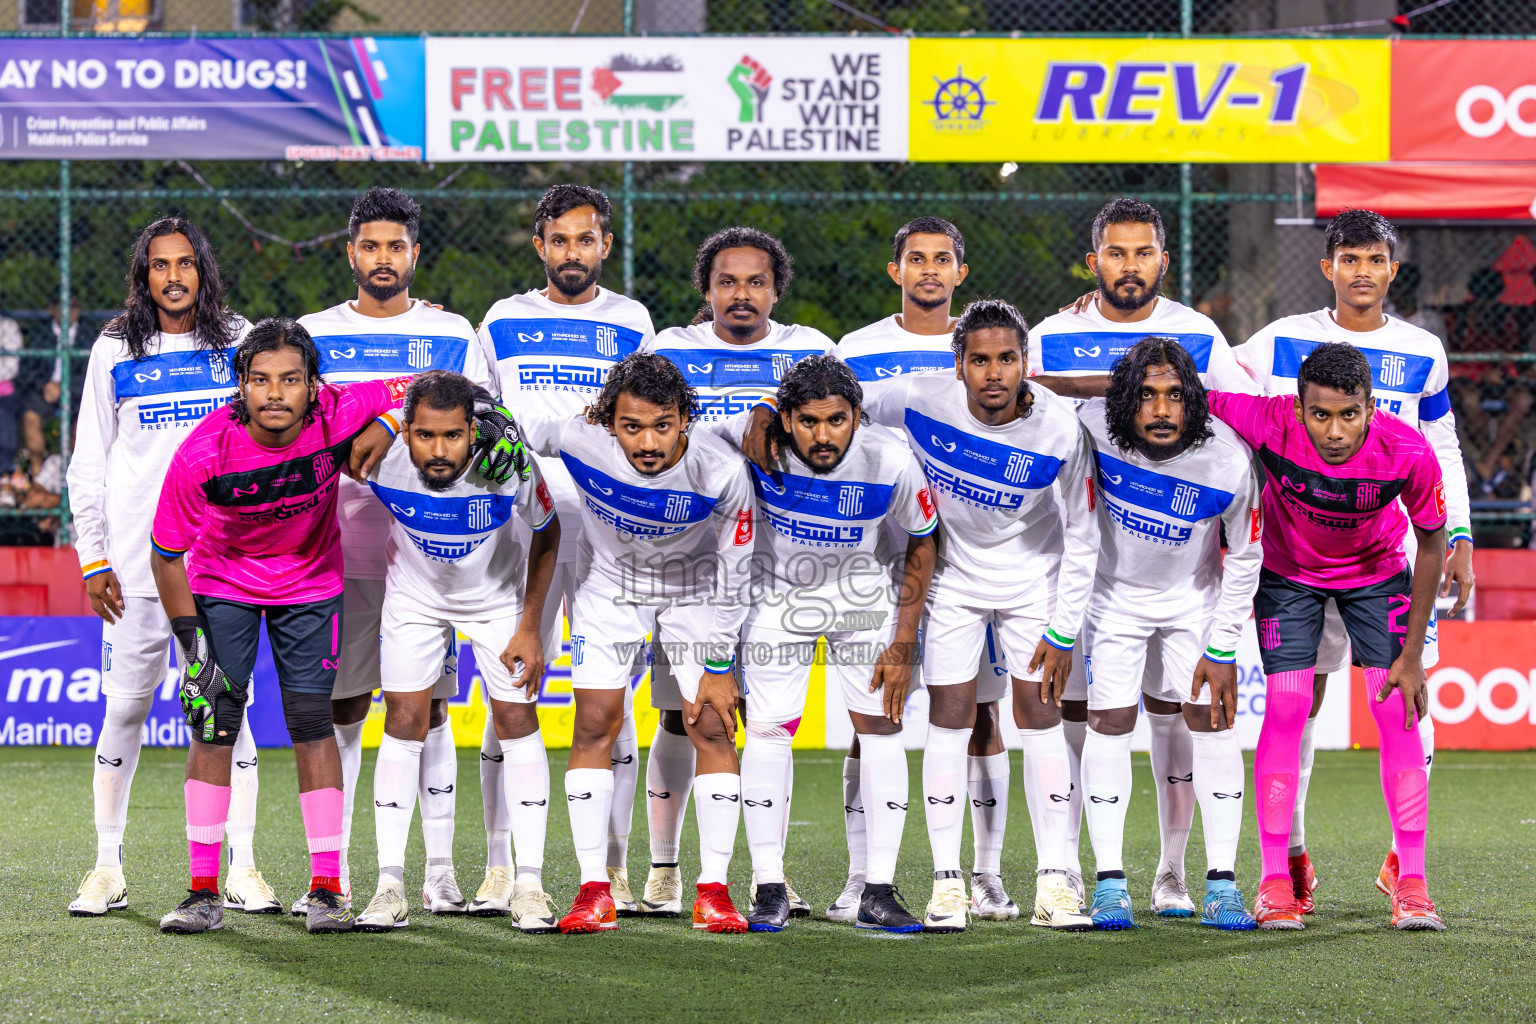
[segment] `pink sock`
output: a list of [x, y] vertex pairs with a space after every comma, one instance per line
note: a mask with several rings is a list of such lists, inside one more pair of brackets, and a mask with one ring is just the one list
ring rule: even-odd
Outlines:
[[1289, 878], [1288, 856], [1289, 842], [1299, 769], [1299, 749], [1303, 731], [1312, 705], [1314, 669], [1309, 667], [1267, 675], [1265, 713], [1254, 761], [1257, 818], [1261, 845], [1261, 882], [1274, 878]]
[[1380, 737], [1380, 777], [1383, 794], [1391, 822], [1395, 847], [1399, 855], [1399, 878], [1423, 877], [1425, 872], [1425, 847], [1427, 812], [1427, 779], [1422, 742], [1416, 726], [1404, 730], [1405, 703], [1401, 691], [1394, 689], [1384, 702], [1377, 703], [1374, 697], [1385, 683], [1388, 673], [1386, 669], [1366, 668], [1364, 674], [1372, 712]]
[[189, 779], [184, 784], [190, 874], [194, 882], [193, 888], [217, 888], [221, 851], [231, 798], [231, 788]]
[[342, 822], [343, 792], [336, 787], [300, 793], [299, 798], [311, 863], [313, 880], [338, 881], [340, 874], [340, 851], [342, 843]]

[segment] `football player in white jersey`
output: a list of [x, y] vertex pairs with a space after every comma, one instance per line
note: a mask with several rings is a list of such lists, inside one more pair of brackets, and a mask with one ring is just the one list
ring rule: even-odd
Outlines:
[[[1285, 317], [1264, 328], [1236, 350], [1237, 358], [1269, 395], [1296, 393], [1296, 377], [1301, 361], [1322, 343], [1343, 342], [1361, 350], [1371, 364], [1376, 405], [1418, 426], [1433, 446], [1445, 483], [1449, 556], [1440, 595], [1447, 596], [1453, 582], [1459, 587], [1453, 615], [1464, 607], [1474, 586], [1469, 494], [1448, 388], [1448, 364], [1442, 339], [1385, 312], [1383, 305], [1399, 265], [1395, 257], [1397, 233], [1389, 221], [1369, 210], [1346, 210], [1334, 218], [1325, 232], [1321, 270], [1335, 288], [1335, 308]], [[1312, 713], [1302, 734], [1300, 770], [1291, 836], [1290, 865], [1295, 893], [1303, 913], [1312, 913], [1316, 877], [1305, 845], [1304, 808], [1313, 762], [1313, 723], [1320, 708], [1328, 674], [1350, 665], [1350, 644], [1334, 603], [1329, 601], [1316, 669]], [[1379, 872], [1378, 887], [1390, 896], [1397, 874], [1397, 856], [1391, 851]], [[1434, 729], [1430, 715], [1419, 717], [1419, 731], [1426, 753], [1426, 771], [1432, 765]], [[1433, 615], [1426, 635], [1425, 668], [1438, 662], [1437, 632]], [[1411, 527], [1406, 541], [1410, 560], [1417, 548]]]
[[[475, 435], [476, 386], [464, 375], [433, 369], [415, 378], [406, 390], [403, 412], [404, 444], [396, 443], [371, 472], [370, 488], [393, 519], [387, 544], [388, 571], [382, 617], [381, 656], [386, 718], [374, 779], [374, 800], [380, 876], [376, 894], [355, 923], [360, 932], [385, 932], [408, 925], [404, 862], [434, 687], [441, 673], [443, 632], [457, 629], [470, 639], [507, 763], [546, 758], [535, 705], [545, 664], [542, 609], [555, 567], [559, 530], [552, 500], [536, 465], [498, 485], [469, 470]], [[535, 875], [515, 893], [510, 910], [523, 932], [555, 932], [556, 914]], [[536, 802], [536, 819], [517, 836], [520, 845], [536, 846], [529, 858], [541, 864], [548, 791], [547, 768], [540, 791], [522, 784], [506, 798]], [[508, 528], [515, 513], [532, 530], [532, 538]]]
[[[355, 200], [350, 216], [347, 255], [358, 289], [356, 297], [300, 319], [319, 350], [321, 372], [327, 380], [340, 383], [385, 379], [439, 368], [462, 373], [483, 387], [491, 383], [483, 351], [468, 320], [409, 295], [419, 254], [419, 207], [404, 191], [374, 186]], [[345, 566], [342, 654], [333, 694], [333, 716], [343, 768], [343, 809], [342, 886], [350, 899], [349, 847], [355, 794], [362, 758], [361, 733], [375, 690], [380, 688], [380, 628], [386, 576], [386, 541], [390, 534], [390, 515], [360, 480], [343, 476], [339, 481], [338, 512]], [[423, 892], [424, 907], [436, 913], [459, 913], [466, 908], [453, 871], [452, 846], [456, 800], [457, 755], [446, 703], [458, 690], [456, 646], [453, 631], [445, 628], [443, 654], [421, 766], [420, 796], [428, 869]], [[385, 429], [375, 424], [370, 430], [377, 437]], [[303, 913], [302, 898], [291, 911]]]
[[[662, 330], [643, 350], [664, 356], [678, 366], [699, 397], [701, 419], [714, 422], [753, 409], [772, 397], [788, 368], [805, 357], [833, 352], [833, 341], [815, 328], [775, 322], [770, 315], [793, 281], [793, 262], [780, 240], [755, 228], [736, 226], [709, 235], [697, 251], [691, 282], [705, 300], [698, 323]], [[653, 866], [641, 904], [642, 913], [678, 911], [677, 844], [694, 769], [684, 741], [678, 683], [662, 651], [655, 652], [651, 678], [652, 704], [663, 712], [648, 759], [647, 778]], [[792, 915], [809, 916], [810, 906], [788, 885]], [[793, 790], [793, 761], [786, 766], [786, 793]], [[789, 829], [790, 799], [783, 806], [784, 831]]]
[[[1162, 217], [1155, 208], [1137, 199], [1119, 198], [1105, 205], [1095, 217], [1091, 234], [1092, 251], [1084, 257], [1099, 286], [1074, 305], [1043, 320], [1031, 333], [1030, 368], [1045, 386], [1080, 400], [1104, 393], [1112, 366], [1141, 338], [1151, 334], [1174, 339], [1191, 355], [1206, 387], [1254, 394], [1257, 386], [1238, 363], [1220, 328], [1208, 317], [1160, 293], [1169, 260]], [[1189, 781], [1194, 750], [1178, 704], [1157, 699], [1160, 686], [1153, 680], [1144, 702], [1150, 729], [1154, 784], [1159, 816], [1161, 855], [1153, 890], [1153, 912], [1180, 917], [1197, 913], [1184, 883], [1184, 856], [1196, 804]], [[1068, 700], [1062, 708], [1072, 759], [1072, 819], [1080, 824], [1081, 786], [1077, 776], [1089, 709], [1084, 701]], [[1069, 849], [1074, 866], [1073, 884], [1082, 894], [1082, 879], [1076, 867], [1080, 827], [1075, 823]]]
[[[500, 300], [490, 308], [478, 332], [503, 400], [516, 408], [527, 402], [571, 401], [578, 410], [596, 397], [611, 366], [654, 337], [651, 315], [641, 303], [599, 285], [604, 263], [612, 250], [611, 203], [603, 192], [585, 185], [557, 184], [548, 189], [535, 207], [533, 244], [546, 271], [545, 285]], [[531, 772], [538, 766], [508, 768], [489, 718], [480, 760], [488, 849], [487, 875], [468, 909], [473, 916], [506, 913], [514, 887], [510, 827], [518, 809], [498, 802], [504, 771]], [[639, 912], [627, 877], [627, 852], [639, 766], [631, 693], [626, 695], [623, 725], [613, 751], [614, 795], [609, 832], [608, 866], [612, 894], [620, 917]], [[573, 600], [581, 521], [579, 496], [569, 472], [557, 458], [540, 465], [563, 522], [556, 578], [544, 609], [546, 634], [559, 640], [562, 601], [568, 613]], [[545, 651], [553, 661], [559, 654], [558, 642]], [[682, 739], [690, 766], [693, 747]], [[516, 869], [527, 867], [520, 853]]]
[[[923, 925], [902, 906], [892, 885], [908, 802], [907, 759], [899, 733], [918, 648], [918, 631], [934, 564], [937, 514], [923, 474], [906, 443], [882, 429], [859, 429], [863, 391], [851, 369], [833, 356], [812, 356], [792, 366], [776, 394], [779, 419], [771, 428], [785, 461], [778, 473], [752, 470], [758, 505], [759, 568], [741, 645], [747, 736], [742, 762], [743, 813], [757, 888], [749, 923], [752, 931], [780, 932], [791, 916], [784, 873], [783, 809], [793, 737], [804, 714], [810, 674], [818, 639], [826, 639], [828, 674], [837, 681], [864, 752], [859, 761], [868, 795], [868, 857], [856, 926], [893, 932], [920, 932]], [[892, 552], [891, 524], [905, 537], [900, 556]], [[903, 570], [893, 584], [890, 566], [899, 559]]]
[[[129, 260], [129, 293], [120, 314], [108, 322], [91, 350], [68, 479], [78, 555], [92, 608], [103, 620], [102, 694], [106, 711], [96, 750], [93, 786], [98, 854], [68, 911], [75, 916], [100, 916], [128, 905], [121, 857], [130, 791], [140, 753], [141, 731], [157, 690], [166, 678], [172, 635], [149, 566], [149, 531], [167, 468], [178, 445], [208, 412], [223, 405], [234, 393], [229, 357], [251, 325], [227, 308], [215, 253], [201, 229], [181, 217], [166, 217], [149, 224], [138, 236]], [[272, 890], [253, 865], [253, 844], [258, 786], [256, 746], [249, 727], [243, 727], [234, 751], [228, 828], [229, 859], [224, 906], [268, 914], [281, 909]]]
[[[844, 336], [838, 344], [838, 353], [866, 384], [902, 373], [953, 369], [951, 304], [954, 291], [967, 275], [964, 238], [953, 224], [939, 217], [918, 217], [899, 228], [893, 240], [893, 258], [886, 271], [902, 292], [902, 311]], [[973, 833], [974, 862], [971, 877], [972, 916], [989, 920], [1010, 920], [1018, 917], [1018, 907], [1007, 895], [1001, 879], [1001, 854], [1006, 832], [1010, 769], [1001, 729], [1000, 702], [1006, 694], [1009, 675], [991, 631], [977, 675], [978, 713], [968, 748], [967, 784]], [[850, 855], [849, 876], [842, 893], [826, 910], [830, 920], [853, 921], [858, 915], [865, 868], [866, 810], [860, 794], [859, 746], [857, 735], [844, 762], [845, 829]], [[920, 684], [920, 667], [914, 674], [913, 688]]]
[[559, 927], [568, 934], [617, 928], [606, 859], [606, 838], [613, 792], [612, 747], [623, 721], [624, 697], [636, 657], [648, 637], [668, 653], [680, 692], [685, 729], [696, 750], [696, 807], [702, 860], [692, 926], [713, 932], [745, 932], [748, 924], [732, 903], [725, 883], [740, 814], [740, 782], [734, 735], [738, 695], [733, 658], [746, 608], [753, 538], [753, 499], [745, 465], [736, 449], [707, 431], [687, 431], [697, 409], [694, 391], [674, 364], [654, 354], [636, 353], [614, 366], [587, 417], [560, 415], [533, 407], [520, 415], [532, 451], [565, 462], [582, 496], [581, 571], [572, 612], [572, 683], [575, 693], [573, 740], [565, 786], [582, 889]]
[[[1082, 673], [1074, 673], [1067, 698], [1088, 703], [1088, 728], [1080, 762], [1084, 806], [1098, 873], [1090, 916], [1098, 930], [1135, 928], [1122, 857], [1124, 822], [1133, 791], [1130, 741], [1140, 700], [1157, 681], [1157, 700], [1181, 707], [1194, 750], [1191, 784], [1201, 806], [1208, 865], [1202, 923], [1226, 930], [1251, 930], [1257, 926], [1236, 886], [1235, 863], [1243, 804], [1244, 766], [1235, 731], [1237, 641], [1251, 608], [1261, 564], [1259, 486], [1249, 449], [1230, 428], [1210, 415], [1194, 361], [1176, 341], [1151, 336], [1139, 342], [1117, 363], [1105, 398], [1088, 401], [1078, 412], [1095, 445], [1101, 546], [1083, 640]], [[1229, 546], [1223, 560], [1223, 527]]]
[[1004, 301], [984, 300], [969, 304], [954, 327], [955, 375], [928, 373], [892, 377], [865, 388], [865, 410], [873, 423], [904, 428], [928, 478], [943, 522], [936, 571], [929, 597], [923, 678], [930, 694], [930, 726], [924, 753], [923, 791], [934, 864], [934, 889], [925, 917], [925, 931], [963, 931], [970, 906], [960, 867], [966, 752], [976, 715], [975, 671], [991, 624], [1013, 674], [1014, 711], [1023, 750], [1023, 779], [1037, 847], [1037, 890], [1033, 923], [1066, 931], [1091, 928], [1068, 881], [1068, 755], [1059, 706], [1093, 580], [1100, 531], [1092, 509], [1092, 447], [1069, 402], [1026, 379], [1027, 328], [1018, 312]]

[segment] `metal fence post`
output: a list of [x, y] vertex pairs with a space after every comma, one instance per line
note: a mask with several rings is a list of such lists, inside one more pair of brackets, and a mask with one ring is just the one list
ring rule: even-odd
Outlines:
[[[1192, 305], [1192, 259], [1193, 243], [1191, 185], [1191, 165], [1186, 162], [1180, 164], [1180, 213], [1179, 268], [1180, 301], [1186, 305]], [[1183, 38], [1190, 38], [1193, 34], [1193, 0], [1180, 0], [1180, 31]]]
[[[60, 452], [64, 471], [60, 475], [60, 525], [55, 534], [56, 544], [73, 543], [73, 537], [66, 475], [72, 447], [73, 421], [70, 348], [71, 250], [70, 160], [60, 160], [59, 175], [59, 269], [60, 275], [57, 353], [56, 357], [60, 372]], [[58, 0], [60, 21], [59, 34], [65, 37], [70, 36], [71, 0]]]
[[[622, 169], [621, 222], [622, 241], [621, 245], [623, 288], [624, 294], [633, 297], [635, 287], [634, 270], [634, 240], [635, 236], [633, 195], [634, 191], [633, 172], [633, 161], [625, 160]], [[634, 0], [623, 0], [623, 35], [628, 36], [634, 34]]]

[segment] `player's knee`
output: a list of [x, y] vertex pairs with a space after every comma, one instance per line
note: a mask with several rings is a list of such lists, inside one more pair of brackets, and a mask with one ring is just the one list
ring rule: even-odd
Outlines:
[[593, 748], [607, 750], [611, 748], [622, 726], [622, 711], [611, 712], [606, 708], [578, 707], [573, 721], [572, 734], [573, 749]]
[[[1054, 704], [1039, 701], [1037, 693], [1031, 693], [1027, 691], [1022, 694], [1016, 694], [1014, 709], [1016, 726], [1021, 729], [1039, 730], [1053, 728], [1062, 721], [1061, 709]], [[1025, 684], [1030, 688], [1036, 684]]]
[[1078, 723], [1086, 723], [1088, 719], [1088, 704], [1086, 700], [1063, 700], [1060, 709], [1062, 720]]
[[1130, 734], [1134, 729], [1138, 709], [1134, 706], [1124, 708], [1088, 710], [1088, 728], [1101, 735], [1116, 736]]
[[981, 756], [996, 752], [990, 749], [995, 745], [1001, 747], [1001, 739], [998, 702], [994, 701], [986, 704], [977, 706], [976, 717], [969, 743], [969, 753], [974, 756]]
[[929, 686], [930, 703], [929, 718], [931, 723], [942, 728], [955, 729], [972, 729], [976, 723], [977, 711], [973, 686], [961, 685]]
[[678, 710], [661, 710], [659, 719], [660, 727], [667, 732], [677, 736], [687, 736], [687, 731], [682, 712]]
[[153, 705], [153, 696], [128, 698], [107, 696], [106, 699], [105, 718], [113, 724], [131, 728], [141, 727], [146, 720]]
[[331, 701], [328, 694], [307, 693], [297, 692], [284, 688], [282, 692], [282, 702], [285, 720], [291, 741], [295, 744], [323, 740], [334, 735], [334, 728]]
[[493, 701], [492, 712], [497, 736], [508, 739], [516, 739], [531, 735], [539, 729], [539, 722], [535, 705], [509, 702]]
[[372, 703], [373, 695], [372, 692], [351, 697], [331, 700], [333, 722], [337, 725], [350, 725], [365, 721]]
[[699, 715], [697, 722], [686, 726], [688, 735], [697, 746], [722, 748], [729, 747], [734, 748], [734, 738], [721, 718], [711, 707], [704, 707]]
[[440, 727], [448, 721], [448, 702], [446, 698], [435, 698], [430, 702], [429, 721], [429, 728], [435, 729]]

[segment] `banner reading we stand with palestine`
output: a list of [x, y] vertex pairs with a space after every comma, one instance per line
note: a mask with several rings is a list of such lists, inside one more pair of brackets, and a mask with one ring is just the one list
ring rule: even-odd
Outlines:
[[427, 159], [436, 161], [789, 160], [903, 160], [907, 154], [907, 40], [887, 37], [799, 38], [584, 38], [574, 39], [522, 38], [430, 38], [426, 44]]

